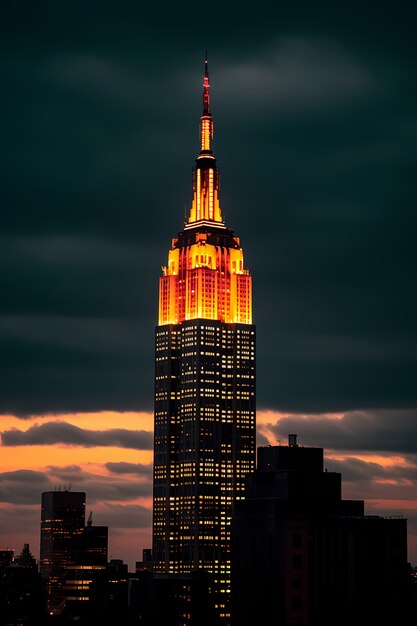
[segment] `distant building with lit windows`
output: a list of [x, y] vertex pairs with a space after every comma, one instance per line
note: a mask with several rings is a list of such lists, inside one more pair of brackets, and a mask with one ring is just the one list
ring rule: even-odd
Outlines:
[[2, 572], [3, 568], [8, 566], [13, 562], [14, 558], [14, 550], [10, 548], [5, 548], [1, 549], [0, 547], [0, 573]]
[[72, 561], [72, 542], [75, 536], [83, 532], [85, 525], [85, 510], [86, 496], [85, 492], [77, 492], [64, 489], [64, 490], [42, 492], [41, 514], [40, 551], [40, 573], [46, 589], [49, 609], [52, 613], [63, 607], [63, 586], [66, 568]]
[[66, 568], [62, 591], [65, 604], [65, 609], [68, 614], [78, 614], [84, 610], [83, 605], [88, 605], [90, 601], [90, 586], [98, 579], [103, 578], [106, 572], [108, 557], [108, 526], [93, 526], [92, 521], [92, 514], [91, 512], [86, 526], [80, 534], [76, 534], [71, 541], [70, 554], [70, 561]]
[[155, 356], [154, 490], [153, 497], [153, 573], [185, 575], [202, 568], [212, 575], [215, 603], [223, 622], [228, 624], [231, 568], [231, 543], [230, 526], [233, 501], [244, 497], [245, 476], [255, 470], [255, 327], [252, 323], [252, 278], [244, 263], [243, 251], [239, 239], [224, 223], [219, 202], [219, 174], [212, 151], [213, 122], [210, 110], [209, 79], [206, 59], [203, 89], [203, 111], [200, 130], [200, 150], [194, 171], [193, 200], [184, 228], [172, 242], [167, 264], [160, 279], [159, 300], [159, 323], [156, 329]]

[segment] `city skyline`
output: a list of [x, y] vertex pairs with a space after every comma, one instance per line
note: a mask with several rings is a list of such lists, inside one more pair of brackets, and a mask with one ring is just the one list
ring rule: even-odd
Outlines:
[[96, 25], [94, 8], [75, 4], [67, 15], [46, 2], [43, 15], [32, 9], [22, 16], [10, 9], [4, 21], [3, 120], [7, 121], [3, 158], [2, 284], [4, 297], [0, 321], [3, 386], [1, 395], [0, 528], [1, 540], [19, 552], [24, 542], [39, 557], [40, 492], [67, 484], [87, 493], [87, 511], [93, 510], [96, 523], [109, 525], [110, 557], [127, 559], [131, 567], [150, 543], [152, 476], [153, 329], [157, 319], [157, 281], [167, 242], [181, 227], [182, 214], [190, 208], [191, 165], [195, 152], [201, 64], [207, 47], [215, 93], [216, 153], [220, 167], [222, 207], [227, 221], [242, 238], [254, 281], [254, 321], [257, 327], [258, 443], [285, 441], [289, 431], [298, 433], [300, 444], [324, 447], [328, 469], [342, 472], [345, 497], [364, 498], [367, 511], [409, 518], [409, 559], [416, 564], [416, 349], [415, 258], [413, 252], [416, 195], [413, 174], [416, 127], [412, 21], [409, 13], [380, 7], [376, 16], [367, 2], [358, 17], [343, 4], [326, 12], [324, 21], [307, 9], [302, 15], [283, 5], [270, 22], [239, 15], [232, 30], [229, 16], [201, 41], [195, 34], [184, 44], [189, 17], [173, 16], [177, 36], [153, 14], [146, 18], [160, 34], [152, 41], [132, 3], [124, 3], [124, 13], [109, 1]]

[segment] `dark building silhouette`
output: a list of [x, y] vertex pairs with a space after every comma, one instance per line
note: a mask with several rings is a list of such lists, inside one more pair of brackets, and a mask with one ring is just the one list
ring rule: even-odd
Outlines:
[[45, 623], [46, 616], [45, 609], [45, 598], [42, 589], [40, 576], [36, 559], [31, 553], [28, 544], [24, 544], [22, 551], [15, 559], [0, 567], [0, 624], [10, 626], [24, 626], [41, 625]]
[[135, 571], [136, 573], [140, 572], [144, 570], [148, 570], [151, 571], [152, 569], [152, 550], [149, 548], [145, 548], [142, 552], [142, 561], [137, 561], [135, 564]]
[[341, 496], [341, 473], [323, 471], [323, 449], [297, 446], [295, 435], [290, 435], [289, 446], [271, 446], [258, 448], [257, 471], [247, 478], [246, 499], [235, 503], [232, 525], [232, 610], [234, 626], [244, 626], [255, 623], [279, 626], [331, 626], [398, 624], [407, 615], [409, 578], [407, 559], [407, 520], [402, 518], [394, 519], [364, 515], [364, 501], [343, 500]]
[[69, 553], [69, 562], [66, 567], [63, 579], [62, 592], [65, 614], [78, 617], [90, 610], [90, 603], [91, 595], [90, 588], [93, 582], [104, 577], [107, 569], [108, 551], [108, 526], [93, 526], [91, 513], [87, 525], [80, 534], [76, 534], [71, 541]]
[[16, 557], [11, 565], [14, 567], [19, 567], [29, 569], [38, 572], [38, 566], [37, 562], [35, 558], [30, 551], [29, 544], [25, 543], [22, 550], [20, 554]]
[[67, 490], [42, 492], [40, 548], [40, 573], [46, 589], [49, 609], [51, 613], [61, 610], [63, 606], [62, 588], [67, 567], [72, 561], [72, 542], [73, 538], [83, 532], [85, 525], [85, 506], [86, 496], [85, 492], [78, 492]]
[[0, 571], [2, 571], [4, 567], [8, 566], [9, 565], [13, 562], [14, 558], [14, 550], [10, 548], [2, 548], [4, 549], [0, 549]]
[[88, 623], [106, 623], [127, 625], [131, 623], [129, 606], [128, 601], [128, 586], [130, 575], [128, 571], [128, 566], [121, 559], [111, 559], [102, 575], [95, 577], [90, 586], [90, 613], [93, 619]]
[[200, 129], [200, 150], [194, 171], [193, 200], [184, 228], [172, 242], [167, 264], [160, 279], [159, 302], [159, 324], [156, 329], [155, 358], [155, 400], [153, 506], [153, 571], [157, 574], [190, 575], [195, 569], [204, 569], [212, 574], [217, 595], [217, 607], [225, 622], [229, 620], [227, 601], [230, 596], [231, 549], [230, 524], [233, 500], [243, 497], [245, 475], [255, 470], [255, 327], [252, 323], [252, 279], [244, 264], [243, 251], [239, 239], [225, 224], [219, 204], [219, 174], [212, 150], [213, 122], [210, 109], [209, 80], [206, 60], [203, 88], [203, 111]]
[[222, 623], [215, 607], [215, 595], [212, 575], [204, 570], [196, 570], [187, 575], [172, 575], [154, 574], [148, 570], [144, 569], [136, 573], [129, 581], [129, 600], [130, 614], [135, 623], [145, 626], [182, 626], [186, 624], [192, 626], [217, 626]]
[[108, 527], [93, 525], [92, 520], [92, 514], [90, 513], [87, 524], [81, 533], [74, 536], [71, 542], [70, 555], [74, 564], [87, 565], [93, 565], [106, 566], [108, 561]]

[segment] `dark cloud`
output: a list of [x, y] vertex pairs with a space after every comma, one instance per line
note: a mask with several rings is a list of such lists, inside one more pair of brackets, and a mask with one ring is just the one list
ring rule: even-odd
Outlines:
[[86, 471], [76, 466], [49, 466], [43, 471], [21, 470], [0, 473], [0, 502], [11, 505], [15, 504], [30, 505], [36, 503], [40, 504], [42, 492], [60, 488], [64, 486], [76, 491], [82, 491], [86, 493], [87, 506], [101, 507], [103, 503], [111, 503], [135, 501], [141, 498], [148, 498], [152, 496], [152, 480], [148, 469], [144, 465], [140, 478], [130, 480], [122, 479], [111, 476], [105, 476]]
[[39, 503], [40, 505], [41, 492], [49, 489], [51, 484], [47, 475], [42, 472], [23, 469], [19, 470], [0, 473], [0, 502], [14, 504], [23, 504], [27, 505]]
[[20, 470], [5, 472], [0, 473], [0, 481], [6, 481], [22, 483], [35, 483], [46, 482], [48, 480], [43, 472], [36, 471], [20, 469]]
[[130, 528], [134, 529], [143, 528], [148, 528], [151, 524], [151, 519], [152, 513], [150, 509], [137, 504], [118, 504], [110, 503], [101, 507], [99, 512], [94, 516], [96, 524], [103, 523], [107, 524], [112, 528]]
[[329, 471], [334, 471], [342, 473], [344, 481], [357, 485], [362, 482], [371, 483], [374, 481], [385, 481], [397, 484], [404, 483], [411, 485], [417, 480], [417, 464], [392, 465], [384, 466], [379, 463], [370, 461], [366, 461], [356, 458], [347, 458], [342, 461], [333, 459], [326, 460], [326, 465]]
[[106, 462], [105, 465], [109, 472], [117, 474], [135, 474], [147, 476], [151, 476], [152, 474], [153, 465], [151, 464], [146, 465], [141, 463], [115, 462]]
[[[27, 542], [30, 536], [32, 550], [39, 542], [40, 505], [40, 501], [32, 505], [27, 505], [20, 503], [17, 505], [10, 505], [6, 508], [0, 508], [0, 536], [4, 537], [9, 536], [11, 531], [22, 535], [25, 539], [23, 541]], [[20, 545], [12, 546], [9, 543], [8, 547], [13, 547], [16, 552], [20, 550]], [[2, 547], [4, 547], [3, 540]], [[32, 539], [34, 540], [32, 544]]]
[[1, 433], [2, 445], [7, 446], [40, 445], [47, 445], [58, 444], [89, 447], [96, 446], [112, 446], [142, 450], [152, 448], [153, 437], [152, 433], [143, 430], [135, 431], [124, 429], [111, 429], [103, 431], [96, 431], [83, 429], [63, 421], [52, 421], [41, 425], [35, 424], [25, 431], [14, 429]]
[[228, 223], [240, 235], [254, 279], [254, 310], [258, 339], [258, 406], [296, 412], [416, 407], [417, 350], [414, 239], [417, 195], [414, 178], [417, 140], [414, 9], [362, 2], [357, 10], [351, 3], [279, 3], [249, 15], [238, 3], [212, 21], [209, 34], [195, 27], [205, 15], [205, 6], [164, 7], [164, 12], [135, 2], [107, 0], [98, 4], [81, 2], [6, 3], [0, 26], [3, 139], [0, 149], [3, 219], [0, 251], [2, 304], [0, 314], [0, 412], [23, 416], [71, 411], [151, 409], [153, 389], [153, 329], [157, 316], [157, 282], [172, 237], [181, 227], [184, 205], [191, 201], [191, 169], [198, 147], [202, 60], [208, 48], [213, 89], [212, 102], [216, 130], [215, 151], [222, 172], [221, 202]]
[[384, 502], [388, 501], [392, 507], [394, 502], [398, 502], [396, 515], [401, 514], [401, 509], [406, 508], [409, 501], [413, 501], [415, 497], [415, 486], [417, 478], [417, 466], [415, 460], [413, 464], [395, 465], [391, 463], [387, 467], [372, 461], [365, 461], [354, 458], [349, 458], [339, 461], [330, 458], [325, 460], [325, 465], [327, 470], [341, 472], [342, 482], [343, 498], [362, 499], [367, 503], [379, 500], [381, 508], [385, 506]]
[[47, 470], [50, 477], [54, 480], [57, 478], [61, 481], [64, 481], [67, 485], [76, 482], [81, 482], [85, 480], [84, 471], [80, 466], [76, 465], [69, 465], [61, 467], [57, 466], [47, 466]]
[[417, 456], [417, 415], [415, 410], [370, 410], [366, 411], [352, 411], [345, 414], [339, 419], [323, 415], [310, 415], [306, 416], [290, 415], [280, 418], [276, 424], [270, 426], [278, 440], [286, 440], [288, 433], [298, 433], [301, 445], [309, 445], [321, 447], [327, 450], [335, 450], [363, 452], [378, 452], [408, 454]]
[[[111, 501], [117, 501], [134, 500], [141, 497], [149, 497], [152, 493], [152, 484], [151, 480], [152, 472], [152, 465], [147, 466], [142, 464], [116, 463], [105, 463], [106, 468], [116, 474], [132, 473], [133, 474], [140, 474], [143, 478], [128, 481], [89, 472], [77, 466], [66, 466], [62, 467], [54, 466], [47, 466], [47, 475], [53, 480], [57, 478], [61, 481], [65, 481], [70, 483], [72, 487], [86, 492], [88, 501], [92, 503], [99, 503]], [[123, 469], [124, 464], [128, 467]], [[109, 468], [115, 466], [113, 470]]]
[[311, 116], [318, 110], [322, 113], [327, 107], [330, 111], [335, 106], [366, 96], [375, 89], [374, 79], [369, 69], [359, 61], [355, 61], [354, 55], [342, 46], [325, 39], [321, 41], [316, 37], [311, 39], [304, 37], [279, 37], [269, 44], [269, 48], [252, 59], [246, 57], [242, 61], [222, 67], [216, 78], [216, 82], [222, 85], [222, 101], [230, 105], [238, 100], [241, 105], [236, 112], [236, 116], [251, 116], [250, 124], [256, 123], [256, 118], [262, 113], [271, 115], [278, 107], [281, 115], [294, 117], [294, 114]]
[[88, 503], [100, 505], [104, 502], [109, 503], [109, 502], [132, 501], [144, 497], [148, 498], [152, 496], [152, 485], [151, 481], [110, 481], [99, 477], [95, 477], [83, 483], [83, 488], [86, 492], [88, 497]]

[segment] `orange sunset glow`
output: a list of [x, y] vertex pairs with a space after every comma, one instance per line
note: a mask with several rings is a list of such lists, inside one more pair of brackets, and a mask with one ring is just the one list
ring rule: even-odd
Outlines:
[[[146, 466], [150, 468], [153, 461], [152, 449], [137, 449], [115, 445], [83, 445], [72, 443], [57, 442], [43, 445], [1, 445], [0, 475], [27, 470], [44, 474], [48, 481], [39, 485], [39, 490], [34, 499], [39, 500], [41, 489], [54, 489], [69, 483], [74, 490], [87, 490], [87, 503], [92, 499], [91, 507], [98, 523], [107, 524], [117, 509], [122, 517], [113, 521], [110, 535], [112, 553], [133, 563], [132, 546], [137, 560], [143, 547], [149, 547], [151, 534], [150, 525], [152, 503], [151, 492], [151, 472], [146, 473]], [[379, 452], [324, 449], [326, 461], [330, 466], [333, 461], [337, 463], [337, 471], [341, 471], [345, 497], [364, 498], [369, 512], [377, 511], [381, 514], [398, 515], [417, 510], [417, 500], [414, 496], [414, 482], [395, 474], [390, 477], [390, 470], [403, 468], [405, 474], [415, 468], [412, 460], [406, 456], [385, 454]], [[16, 431], [29, 434], [32, 427], [60, 422], [72, 425], [86, 432], [110, 432], [116, 428], [132, 433], [141, 430], [153, 433], [153, 412], [127, 412], [103, 411], [94, 413], [70, 413], [32, 417], [24, 420], [12, 415], [1, 415], [1, 433]], [[19, 545], [30, 538], [34, 553], [38, 554], [39, 536], [39, 504], [10, 504], [4, 501], [0, 506], [0, 524], [8, 545]], [[257, 425], [259, 445], [286, 443], [278, 438], [274, 429], [279, 422], [288, 418], [287, 414], [271, 410], [257, 410]], [[24, 506], [32, 527], [24, 531], [4, 532], [10, 524], [10, 518]], [[363, 484], [350, 481], [344, 469], [353, 460], [360, 463], [365, 476], [369, 473], [369, 480]], [[148, 494], [136, 494], [134, 490], [120, 499], [120, 484], [133, 486], [139, 484], [148, 484]], [[136, 506], [144, 507], [148, 512], [148, 519], [146, 528], [135, 528]], [[320, 418], [341, 423], [344, 414], [335, 413], [318, 416], [303, 416], [306, 421]], [[417, 559], [417, 542], [411, 529], [409, 543], [410, 559]], [[387, 476], [372, 476], [373, 468], [387, 469]], [[95, 489], [100, 493], [106, 493], [106, 500], [94, 496]], [[129, 528], [120, 527], [120, 521], [130, 524]], [[103, 484], [110, 488], [103, 492]]]

